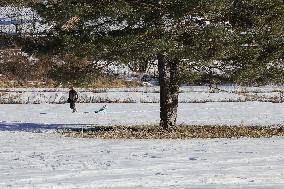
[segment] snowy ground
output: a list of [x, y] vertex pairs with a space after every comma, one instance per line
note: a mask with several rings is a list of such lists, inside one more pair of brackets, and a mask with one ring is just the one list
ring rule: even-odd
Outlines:
[[[220, 188], [247, 188], [280, 189], [284, 188], [284, 137], [252, 139], [245, 138], [235, 139], [219, 139], [165, 140], [109, 140], [97, 139], [65, 138], [53, 133], [54, 129], [66, 127], [92, 127], [96, 125], [123, 125], [146, 124], [159, 124], [159, 103], [108, 104], [109, 112], [97, 114], [93, 113], [104, 104], [85, 103], [77, 104], [78, 112], [72, 113], [67, 104], [0, 104], [0, 188], [25, 189], [35, 188], [40, 189], [79, 189], [102, 188], [192, 188], [197, 189]], [[284, 125], [284, 103], [257, 102], [236, 102], [180, 103], [178, 113], [178, 123], [201, 125], [223, 124], [228, 125]], [[195, 88], [197, 95], [205, 92]], [[69, 91], [56, 91], [64, 95]], [[273, 91], [263, 90], [269, 95]]]
[[0, 133], [0, 188], [27, 189], [32, 188], [47, 189], [45, 188], [60, 189], [119, 188], [195, 188], [203, 189], [214, 188], [245, 188], [282, 189], [284, 185], [284, 138], [256, 139], [212, 139], [202, 140], [198, 139], [188, 140], [117, 140], [85, 139], [65, 138], [47, 133], [12, 132], [4, 131]]
[[[68, 104], [10, 104], [0, 104], [0, 130], [16, 130], [20, 129], [27, 130], [40, 128], [41, 129], [47, 128], [52, 129], [60, 127], [70, 127], [74, 126], [86, 127], [90, 125], [124, 125], [159, 124], [159, 104], [155, 103], [144, 104], [134, 103], [132, 104], [108, 104], [109, 112], [96, 114], [94, 111], [100, 108], [104, 104], [77, 104], [78, 112], [72, 114]], [[226, 103], [202, 103], [180, 104], [178, 112], [178, 123], [197, 125], [211, 125], [215, 124], [230, 125], [260, 125], [264, 126], [271, 125], [284, 125], [284, 103], [244, 102], [236, 102]]]

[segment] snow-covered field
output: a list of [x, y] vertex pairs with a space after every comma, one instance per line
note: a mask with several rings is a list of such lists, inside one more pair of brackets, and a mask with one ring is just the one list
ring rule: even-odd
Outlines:
[[[155, 103], [145, 103], [141, 104], [137, 103], [126, 104], [120, 103], [116, 104], [112, 103], [107, 105], [109, 110], [107, 113], [100, 113], [96, 114], [94, 111], [99, 109], [103, 104], [88, 103], [90, 104], [83, 103], [85, 104], [77, 104], [78, 112], [72, 114], [68, 104], [0, 104], [0, 130], [16, 130], [21, 129], [25, 130], [29, 129], [44, 128], [50, 129], [65, 127], [86, 127], [92, 125], [132, 125], [155, 124], [159, 124], [159, 104]], [[186, 104], [180, 103], [178, 111], [178, 123], [196, 125], [212, 125], [216, 124], [227, 125], [260, 125], [264, 126], [271, 125], [284, 125], [284, 103], [254, 102], [232, 102], [228, 103], [224, 102], [220, 103], [216, 102], [217, 103], [194, 103]]]
[[0, 188], [28, 189], [33, 188], [44, 189], [49, 188], [58, 189], [122, 188], [197, 188], [201, 189], [216, 188], [245, 188], [282, 189], [284, 185], [284, 138], [254, 139], [210, 139], [202, 140], [198, 139], [186, 140], [113, 140], [91, 139], [65, 138], [51, 134], [45, 133], [11, 132], [0, 132]]
[[[94, 127], [98, 125], [124, 125], [159, 124], [159, 103], [115, 103], [107, 104], [110, 110], [106, 113], [93, 113], [104, 104], [88, 103], [77, 103], [78, 112], [72, 113], [67, 104], [43, 104], [0, 104], [0, 188], [25, 189], [35, 188], [40, 189], [50, 188], [55, 189], [122, 188], [190, 188], [204, 189], [213, 188], [271, 188], [280, 189], [284, 188], [284, 137], [250, 139], [246, 138], [234, 139], [202, 139], [180, 140], [116, 140], [96, 139], [66, 138], [52, 132], [57, 128], [80, 127]], [[180, 103], [178, 113], [178, 123], [201, 125], [223, 124], [221, 125], [284, 125], [284, 103], [277, 103], [250, 101], [252, 102], [219, 102], [197, 103]], [[270, 88], [262, 91], [253, 88], [253, 93], [265, 93], [269, 95], [276, 90]], [[188, 92], [197, 94], [208, 93], [201, 88], [194, 88], [194, 92], [188, 88]], [[60, 89], [52, 92], [62, 93], [65, 97], [68, 90]], [[23, 89], [13, 89], [5, 92], [16, 92], [23, 93]], [[137, 93], [142, 94], [142, 91], [128, 91], [130, 94]], [[34, 94], [33, 89], [28, 89], [29, 94]], [[112, 93], [122, 93], [127, 91], [115, 91]], [[158, 94], [156, 90], [151, 94]], [[212, 93], [217, 95], [221, 93]]]

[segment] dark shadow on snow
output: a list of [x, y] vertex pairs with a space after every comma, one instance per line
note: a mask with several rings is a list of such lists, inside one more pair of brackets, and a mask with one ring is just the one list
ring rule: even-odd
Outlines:
[[93, 127], [92, 125], [88, 124], [48, 124], [34, 123], [30, 123], [12, 122], [7, 122], [3, 121], [1, 122], [0, 123], [0, 131], [16, 131], [35, 132], [40, 132], [56, 130], [69, 129], [73, 130], [74, 128], [75, 130], [82, 129], [87, 129]]

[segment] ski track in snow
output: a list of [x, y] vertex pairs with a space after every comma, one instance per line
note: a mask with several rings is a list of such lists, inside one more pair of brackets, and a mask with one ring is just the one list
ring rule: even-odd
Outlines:
[[83, 189], [88, 188], [200, 188], [280, 188], [284, 188], [284, 138], [256, 139], [209, 139], [203, 140], [199, 139], [185, 140], [113, 140], [66, 138], [49, 133], [12, 132], [4, 131], [0, 133], [0, 188], [60, 188], [64, 189], [69, 188]]

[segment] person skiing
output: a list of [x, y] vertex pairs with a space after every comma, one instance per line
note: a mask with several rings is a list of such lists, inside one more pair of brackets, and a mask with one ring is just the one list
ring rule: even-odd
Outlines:
[[103, 107], [98, 110], [95, 111], [95, 113], [104, 112], [105, 114], [108, 110], [108, 106], [106, 105], [105, 105]]
[[70, 86], [69, 96], [67, 102], [70, 103], [70, 107], [73, 111], [73, 113], [77, 111], [75, 106], [75, 102], [76, 102], [78, 98], [78, 94], [77, 93], [72, 86], [71, 88]]

